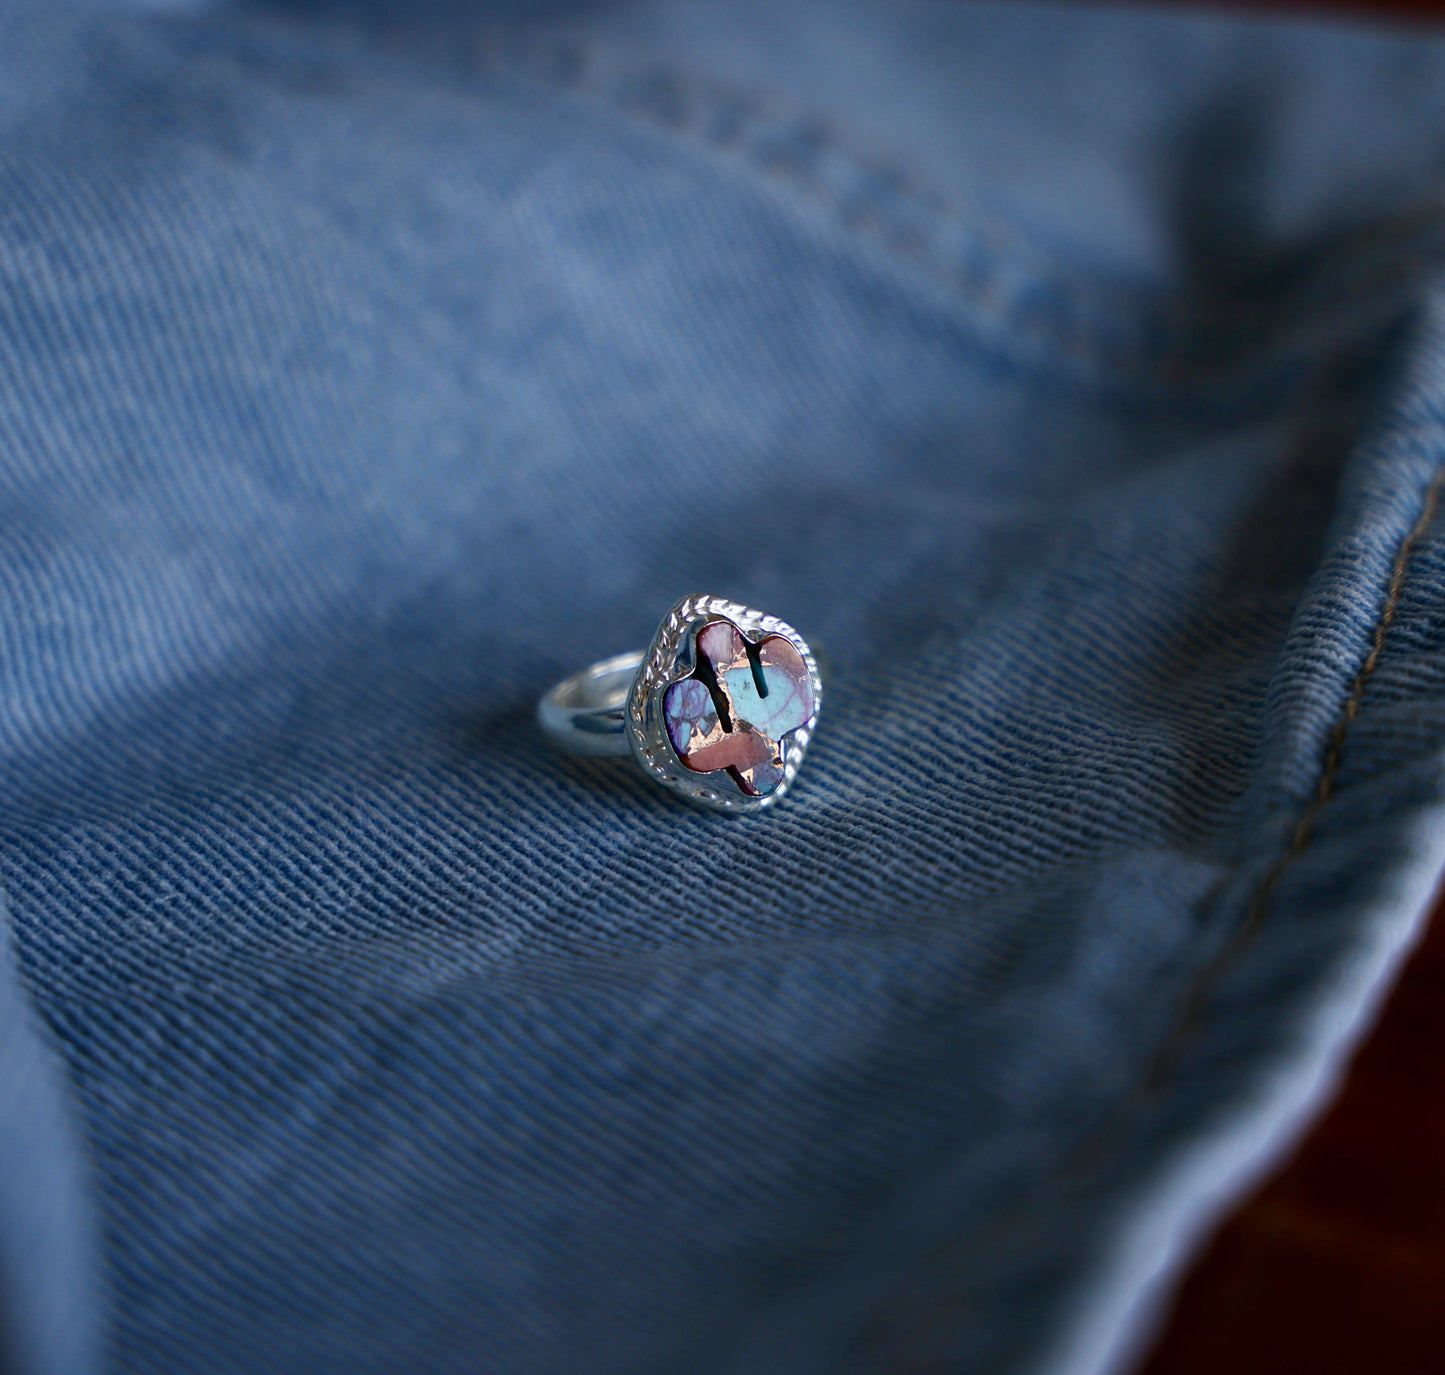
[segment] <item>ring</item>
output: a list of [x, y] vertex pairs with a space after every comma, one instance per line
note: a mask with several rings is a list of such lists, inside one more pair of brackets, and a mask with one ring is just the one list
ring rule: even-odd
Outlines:
[[822, 689], [817, 664], [806, 643], [792, 627], [774, 617], [719, 597], [694, 594], [683, 599], [664, 617], [648, 650], [607, 658], [556, 685], [538, 702], [537, 721], [548, 742], [563, 752], [594, 756], [634, 756], [650, 777], [694, 803], [736, 813], [751, 812], [777, 803], [791, 786], [816, 725]]

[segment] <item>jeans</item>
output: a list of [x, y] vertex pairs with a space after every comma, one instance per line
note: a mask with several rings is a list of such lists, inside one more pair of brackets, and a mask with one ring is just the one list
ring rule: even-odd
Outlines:
[[[1105, 1371], [1127, 1362], [1199, 1232], [1299, 1135], [1407, 948], [1445, 857], [1445, 543], [1443, 531], [1445, 48], [1420, 36], [1069, 6], [690, 0], [222, 5], [0, 0], [0, 1368], [21, 1375], [371, 1372], [714, 1375]], [[805, 769], [783, 807], [737, 822], [680, 806], [625, 761], [552, 758], [531, 722], [538, 694], [588, 661], [644, 644], [667, 606], [699, 590], [773, 611], [825, 652], [826, 701]]]

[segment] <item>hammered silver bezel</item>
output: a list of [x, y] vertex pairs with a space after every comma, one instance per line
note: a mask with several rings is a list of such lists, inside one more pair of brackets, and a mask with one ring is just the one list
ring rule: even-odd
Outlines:
[[[797, 631], [778, 618], [721, 597], [694, 593], [678, 602], [661, 623], [639, 667], [628, 697], [628, 738], [637, 761], [652, 779], [698, 805], [733, 814], [749, 814], [777, 804], [789, 791], [816, 727], [822, 695], [818, 667], [812, 652]], [[808, 668], [813, 710], [806, 723], [781, 738], [784, 778], [772, 792], [762, 797], [749, 796], [724, 769], [702, 774], [687, 768], [676, 755], [663, 723], [662, 696], [671, 685], [693, 673], [696, 631], [715, 619], [730, 620], [751, 643], [771, 634], [785, 637], [795, 646]]]

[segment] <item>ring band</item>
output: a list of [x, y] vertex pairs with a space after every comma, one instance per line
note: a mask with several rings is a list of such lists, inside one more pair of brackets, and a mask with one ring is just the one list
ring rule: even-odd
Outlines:
[[605, 659], [558, 684], [542, 698], [537, 709], [538, 723], [549, 743], [561, 752], [590, 756], [626, 756], [632, 752], [627, 733], [626, 702], [646, 653], [635, 651]]
[[561, 752], [590, 756], [634, 756], [650, 777], [690, 801], [737, 814], [775, 805], [791, 786], [816, 725], [822, 689], [816, 660], [796, 630], [777, 618], [716, 596], [695, 595], [684, 598], [665, 616], [648, 650], [608, 657], [553, 687], [539, 702], [536, 719], [547, 741]]

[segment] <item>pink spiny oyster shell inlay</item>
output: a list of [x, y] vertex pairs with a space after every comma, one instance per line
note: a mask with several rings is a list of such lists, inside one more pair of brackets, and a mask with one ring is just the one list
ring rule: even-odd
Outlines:
[[663, 717], [668, 736], [681, 763], [698, 773], [727, 769], [746, 795], [761, 796], [773, 792], [784, 777], [781, 740], [789, 732], [803, 726], [814, 714], [811, 678], [803, 656], [788, 638], [770, 634], [752, 646], [731, 621], [716, 619], [703, 626], [696, 637], [696, 667], [692, 675], [670, 686], [663, 697]]

